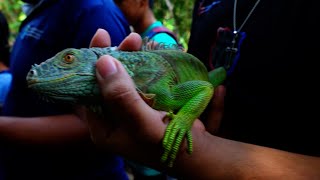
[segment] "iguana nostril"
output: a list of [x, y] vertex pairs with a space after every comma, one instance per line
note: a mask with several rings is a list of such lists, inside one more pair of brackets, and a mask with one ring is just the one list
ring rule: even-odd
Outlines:
[[38, 81], [34, 78], [38, 76], [36, 75], [38, 75], [36, 70], [30, 70], [28, 73], [26, 78], [28, 85], [29, 86], [37, 82]]
[[37, 71], [36, 70], [33, 70], [29, 71], [29, 72], [27, 76], [29, 78], [36, 76], [37, 76]]
[[32, 76], [36, 76], [37, 75], [37, 71], [33, 70], [30, 72]]

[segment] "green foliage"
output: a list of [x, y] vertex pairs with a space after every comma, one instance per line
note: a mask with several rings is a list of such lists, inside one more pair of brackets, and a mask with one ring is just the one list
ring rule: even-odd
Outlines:
[[[162, 22], [165, 26], [177, 34], [178, 37], [181, 44], [187, 49], [187, 44], [189, 39], [192, 16], [193, 7], [194, 1], [192, 0], [154, 0], [154, 11], [156, 18]], [[11, 34], [10, 40], [10, 44], [13, 44], [15, 38], [18, 32], [21, 22], [25, 19], [25, 15], [22, 11], [21, 5], [24, 3], [20, 0], [0, 0], [0, 10], [4, 13], [8, 20], [10, 28]]]
[[185, 47], [183, 48], [187, 49], [188, 40], [189, 40], [192, 17], [192, 14], [194, 2], [193, 0], [185, 0], [187, 1], [181, 0], [154, 0], [154, 5], [153, 10], [155, 15], [158, 20], [162, 21], [165, 26], [177, 34], [178, 37], [180, 42]]
[[25, 15], [22, 11], [21, 7], [22, 5], [22, 1], [18, 0], [0, 0], [0, 10], [3, 12], [7, 19], [9, 24], [10, 34], [11, 32], [10, 41], [10, 45], [12, 45], [17, 34], [21, 23], [25, 17]]

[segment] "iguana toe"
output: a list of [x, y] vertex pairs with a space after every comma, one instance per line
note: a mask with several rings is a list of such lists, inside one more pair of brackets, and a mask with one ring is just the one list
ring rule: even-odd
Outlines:
[[188, 153], [192, 153], [192, 138], [190, 128], [178, 122], [175, 122], [175, 120], [172, 120], [169, 124], [166, 130], [164, 139], [163, 141], [164, 153], [161, 158], [162, 163], [163, 162], [167, 162], [169, 167], [172, 167], [174, 160], [175, 160], [179, 150], [185, 136], [186, 137], [187, 135], [188, 147]]

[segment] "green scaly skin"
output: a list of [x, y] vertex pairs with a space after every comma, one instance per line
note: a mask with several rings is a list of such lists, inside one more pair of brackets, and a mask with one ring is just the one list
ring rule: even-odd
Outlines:
[[119, 51], [114, 47], [100, 48], [66, 49], [58, 53], [53, 57], [38, 65], [34, 65], [28, 74], [27, 79], [29, 87], [33, 89], [49, 99], [58, 100], [65, 102], [76, 103], [91, 106], [99, 106], [102, 98], [96, 81], [95, 70], [95, 64], [98, 58], [104, 54], [108, 54], [120, 60], [127, 71], [135, 83], [137, 91], [145, 97], [152, 97], [150, 106], [155, 109], [169, 112], [168, 115], [171, 119], [164, 136], [163, 141], [164, 152], [160, 160], [165, 163], [171, 168], [184, 138], [187, 137], [188, 147], [188, 152], [192, 154], [192, 141], [191, 128], [193, 123], [202, 113], [213, 96], [214, 88], [223, 82], [227, 72], [222, 68], [217, 68], [215, 71], [208, 73], [204, 65], [195, 57], [189, 54], [179, 50], [154, 50], [131, 52]]

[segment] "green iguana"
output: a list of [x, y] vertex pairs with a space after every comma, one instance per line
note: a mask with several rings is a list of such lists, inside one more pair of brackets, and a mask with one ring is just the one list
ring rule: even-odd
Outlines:
[[120, 51], [115, 47], [108, 47], [106, 48], [86, 48], [78, 49], [68, 48], [58, 53], [53, 57], [45, 61], [39, 65], [33, 65], [27, 76], [28, 86], [48, 98], [61, 101], [82, 104], [89, 106], [99, 105], [102, 101], [95, 74], [95, 64], [99, 57], [103, 55], [108, 54], [121, 61], [124, 67], [135, 83], [137, 91], [144, 97], [150, 100], [149, 104], [152, 108], [168, 112], [167, 116], [171, 119], [167, 127], [163, 141], [164, 152], [160, 160], [165, 163], [171, 168], [184, 138], [187, 137], [188, 147], [188, 152], [192, 154], [192, 141], [191, 128], [193, 123], [202, 113], [212, 98], [215, 87], [224, 81], [226, 74], [225, 68], [218, 68], [209, 73], [203, 63], [195, 57], [183, 51], [170, 49], [137, 51], [133, 52]]

